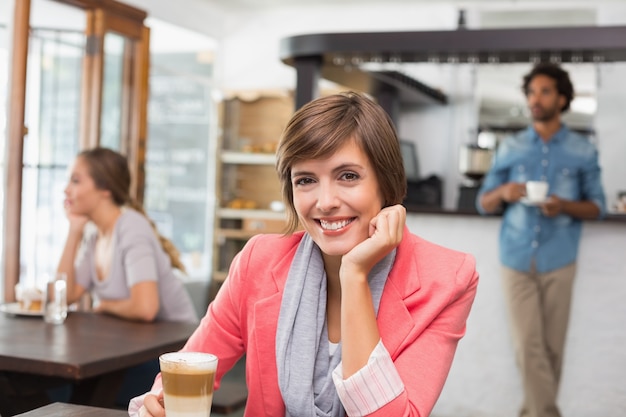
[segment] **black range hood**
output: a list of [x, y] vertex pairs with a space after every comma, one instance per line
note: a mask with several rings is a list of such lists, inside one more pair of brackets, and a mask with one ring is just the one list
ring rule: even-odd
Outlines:
[[400, 104], [419, 105], [447, 104], [447, 97], [444, 93], [398, 71], [368, 70], [364, 70], [354, 66], [347, 70], [343, 67], [326, 65], [321, 67], [321, 74], [322, 78], [335, 82], [341, 85], [361, 91], [367, 92], [377, 96], [384, 93], [384, 91], [397, 91], [398, 97]]
[[[400, 63], [419, 62], [476, 63], [551, 62], [605, 62], [626, 61], [626, 26], [567, 27], [503, 29], [397, 32], [341, 33], [301, 35], [282, 39], [280, 46], [280, 57], [283, 62], [297, 69], [296, 106], [299, 107], [317, 96], [317, 81], [322, 77], [335, 81], [341, 79], [350, 81], [350, 72], [357, 79], [360, 71], [373, 78], [367, 82], [360, 80], [355, 84], [366, 85], [371, 89], [361, 89], [368, 92], [385, 91], [396, 91], [402, 95], [425, 95], [428, 100], [439, 100], [429, 94], [435, 89], [422, 89], [423, 84], [399, 73], [391, 75], [393, 81], [385, 80], [389, 74], [378, 74], [360, 70], [361, 63], [372, 62], [380, 63], [389, 62]], [[400, 93], [405, 90], [411, 93]]]

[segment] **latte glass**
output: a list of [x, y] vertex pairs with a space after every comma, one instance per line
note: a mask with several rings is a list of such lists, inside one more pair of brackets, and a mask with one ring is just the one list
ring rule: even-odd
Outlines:
[[218, 359], [215, 355], [199, 352], [174, 352], [161, 355], [159, 359], [163, 386], [165, 408], [167, 417], [210, 417], [213, 394], [213, 386]]

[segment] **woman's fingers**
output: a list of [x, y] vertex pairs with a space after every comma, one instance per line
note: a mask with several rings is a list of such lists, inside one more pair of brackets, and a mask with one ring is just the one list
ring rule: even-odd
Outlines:
[[146, 414], [140, 414], [140, 416], [151, 417], [165, 417], [165, 410], [163, 404], [163, 398], [161, 393], [158, 397], [152, 394], [147, 394], [144, 400], [144, 405]]
[[376, 233], [381, 233], [388, 244], [396, 244], [401, 241], [404, 228], [406, 221], [406, 209], [400, 205], [393, 206], [384, 208], [377, 216], [373, 218], [371, 222], [372, 230], [370, 230], [370, 236], [372, 236]]

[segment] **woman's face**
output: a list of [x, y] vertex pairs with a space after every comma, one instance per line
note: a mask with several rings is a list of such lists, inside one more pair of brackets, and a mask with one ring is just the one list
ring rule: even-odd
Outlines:
[[65, 206], [69, 213], [77, 215], [89, 215], [95, 208], [101, 200], [108, 192], [97, 188], [93, 179], [89, 174], [88, 167], [85, 161], [79, 156], [75, 161], [71, 169], [69, 182], [65, 189]]
[[325, 159], [310, 160], [294, 164], [291, 169], [294, 205], [300, 221], [304, 228], [318, 245], [324, 254], [334, 256], [342, 256], [369, 236], [369, 221], [381, 211], [383, 202], [375, 172], [366, 155], [354, 140], [348, 140], [337, 152]]

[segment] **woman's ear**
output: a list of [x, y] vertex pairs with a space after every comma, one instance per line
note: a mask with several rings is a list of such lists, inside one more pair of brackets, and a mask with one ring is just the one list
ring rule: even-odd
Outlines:
[[112, 195], [110, 190], [106, 189], [100, 189], [99, 191], [102, 198], [109, 200], [112, 200]]

